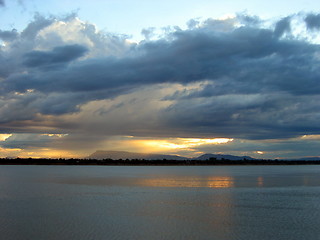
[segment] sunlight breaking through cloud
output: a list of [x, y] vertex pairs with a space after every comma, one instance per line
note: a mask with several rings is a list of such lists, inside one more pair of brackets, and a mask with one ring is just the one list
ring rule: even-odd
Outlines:
[[144, 145], [152, 147], [162, 149], [160, 148], [167, 149], [187, 149], [198, 146], [202, 145], [221, 144], [225, 144], [229, 142], [232, 142], [234, 140], [231, 138], [220, 138], [208, 139], [188, 138], [175, 138], [177, 139], [163, 140], [139, 140], [142, 141]]
[[13, 135], [11, 134], [0, 134], [0, 141], [4, 141], [10, 137], [11, 136]]
[[[5, 149], [18, 149], [39, 156], [61, 153], [85, 156], [98, 149], [119, 150], [187, 155], [217, 152], [235, 154], [244, 154], [267, 158], [275, 157], [319, 156], [319, 105], [320, 47], [319, 42], [320, 14], [315, 12], [284, 13], [281, 17], [265, 19], [263, 15], [251, 15], [245, 12], [228, 11], [217, 16], [188, 18], [186, 25], [147, 26], [141, 31], [145, 38], [138, 42], [127, 35], [99, 29], [96, 23], [86, 20], [74, 13], [62, 16], [36, 14], [24, 29], [0, 28], [0, 132], [0, 148]], [[8, 155], [2, 151], [1, 156]]]

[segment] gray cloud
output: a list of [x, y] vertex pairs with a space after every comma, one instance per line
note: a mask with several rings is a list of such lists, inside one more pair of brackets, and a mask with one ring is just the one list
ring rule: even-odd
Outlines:
[[54, 23], [55, 19], [56, 18], [50, 17], [52, 18], [47, 18], [39, 14], [35, 14], [34, 19], [31, 23], [29, 23], [27, 27], [22, 31], [21, 35], [22, 39], [34, 40], [36, 36], [39, 32], [41, 30], [53, 23]]
[[18, 34], [16, 29], [11, 30], [13, 31], [4, 31], [0, 30], [0, 39], [4, 40], [5, 41], [11, 41], [17, 38]]
[[141, 33], [145, 38], [147, 40], [151, 39], [155, 34], [154, 35], [155, 28], [154, 28], [150, 27], [152, 28], [142, 29]]
[[290, 94], [276, 93], [269, 94], [245, 94], [241, 95], [227, 94], [221, 96], [207, 97], [192, 100], [188, 99], [181, 100], [174, 104], [163, 114], [165, 120], [169, 122], [171, 126], [178, 129], [182, 132], [192, 129], [196, 126], [198, 134], [208, 137], [212, 136], [227, 137], [234, 137], [250, 139], [274, 139], [294, 137], [306, 134], [320, 134], [320, 129], [317, 125], [318, 118], [313, 114], [320, 110], [317, 101], [319, 101], [319, 96], [298, 96]]
[[[19, 119], [18, 114], [24, 110], [29, 112], [22, 120], [26, 119], [32, 120], [36, 114], [51, 115], [61, 115], [81, 111], [81, 106], [95, 100], [113, 99], [124, 94], [133, 93], [147, 86], [156, 88], [161, 84], [179, 84], [186, 88], [161, 99], [172, 102], [170, 106], [159, 110], [154, 121], [149, 124], [134, 123], [126, 124], [127, 119], [123, 116], [119, 121], [119, 126], [124, 126], [121, 130], [121, 134], [146, 134], [174, 136], [206, 136], [237, 137], [254, 139], [281, 138], [297, 136], [303, 134], [319, 134], [320, 130], [317, 126], [319, 118], [315, 113], [320, 111], [318, 106], [320, 86], [318, 82], [320, 75], [318, 54], [320, 50], [318, 45], [294, 37], [286, 38], [285, 33], [291, 32], [290, 17], [284, 18], [276, 23], [275, 28], [260, 27], [259, 18], [244, 17], [238, 21], [249, 23], [237, 26], [237, 19], [217, 20], [210, 19], [202, 23], [193, 22], [190, 29], [182, 30], [177, 28], [158, 40], [150, 41], [143, 41], [138, 44], [129, 44], [121, 37], [101, 34], [91, 25], [78, 22], [71, 16], [64, 25], [81, 26], [75, 34], [82, 34], [77, 43], [65, 41], [61, 33], [53, 31], [46, 35], [49, 30], [58, 28], [57, 21], [37, 16], [21, 34], [18, 39], [13, 39], [10, 46], [19, 46], [18, 50], [12, 47], [12, 65], [11, 72], [4, 74], [0, 90], [3, 96], [3, 101], [0, 105], [0, 109], [9, 115], [1, 120], [6, 123]], [[36, 50], [38, 45], [44, 47], [47, 41], [51, 46], [45, 50]], [[201, 82], [201, 87], [189, 89], [188, 86]], [[5, 109], [16, 109], [17, 114], [7, 113]], [[125, 111], [125, 104], [118, 104], [119, 111]], [[105, 111], [104, 116], [107, 120], [111, 111]], [[106, 130], [101, 129], [100, 132], [107, 132], [111, 129], [106, 126]], [[118, 130], [112, 130], [115, 135]]]
[[48, 146], [49, 143], [53, 140], [51, 136], [46, 135], [34, 134], [15, 134], [13, 135], [6, 139], [7, 140], [0, 143], [1, 147], [6, 148], [12, 149], [19, 148], [23, 149], [30, 148], [40, 148]]
[[[225, 152], [230, 153], [236, 155], [248, 155], [253, 156], [257, 158], [272, 159], [281, 157], [290, 159], [291, 158], [311, 156], [318, 156], [319, 152], [319, 145], [318, 141], [313, 140], [303, 140], [300, 138], [295, 138], [291, 139], [280, 140], [270, 141], [257, 141], [235, 140], [227, 144], [216, 145], [212, 146], [208, 145], [204, 146], [200, 146], [196, 148], [197, 151], [208, 152]], [[255, 153], [255, 151], [261, 151], [265, 153], [262, 155]]]
[[[257, 74], [264, 82], [264, 88], [276, 90], [295, 91], [305, 94], [314, 92], [318, 89], [311, 89], [305, 85], [307, 83], [313, 84], [320, 73], [316, 70], [311, 70], [315, 67], [314, 53], [319, 50], [319, 46], [297, 41], [281, 41], [273, 37], [273, 31], [263, 29], [241, 28], [227, 33], [216, 36], [214, 32], [206, 32], [201, 29], [199, 30], [175, 32], [173, 41], [167, 42], [161, 40], [142, 44], [133, 50], [134, 57], [116, 59], [112, 57], [84, 61], [65, 70], [57, 70], [44, 78], [43, 72], [38, 72], [27, 75], [15, 76], [7, 81], [9, 90], [23, 91], [30, 88], [42, 91], [80, 91], [84, 90], [93, 91], [103, 88], [110, 89], [125, 85], [135, 86], [143, 84], [149, 84], [169, 82], [174, 83], [189, 83], [206, 79], [217, 80], [222, 78], [229, 79], [221, 84], [225, 85], [237, 80], [238, 84], [236, 91], [243, 91], [248, 88], [252, 91], [257, 91]], [[39, 52], [29, 55], [28, 66], [36, 65], [36, 60], [49, 55]], [[304, 76], [305, 80], [304, 85], [297, 87], [300, 81], [296, 74]], [[55, 53], [50, 53], [53, 58]], [[298, 63], [300, 68], [296, 69]]]
[[88, 50], [86, 47], [80, 45], [74, 44], [76, 45], [68, 45], [64, 46], [56, 47], [51, 51], [50, 52], [44, 51], [33, 51], [25, 54], [25, 58], [24, 63], [27, 67], [40, 67], [56, 65], [63, 64], [70, 62], [78, 58], [83, 56]]
[[286, 17], [277, 22], [276, 26], [275, 27], [274, 33], [276, 37], [280, 37], [286, 32], [290, 32], [291, 30], [290, 21], [291, 17]]
[[238, 20], [247, 26], [256, 26], [256, 27], [260, 25], [262, 22], [262, 21], [258, 16], [254, 16], [248, 15], [244, 12], [244, 13], [237, 14], [237, 18], [240, 19]]
[[307, 25], [308, 29], [315, 30], [319, 30], [320, 28], [320, 14], [308, 14], [305, 19], [305, 21]]

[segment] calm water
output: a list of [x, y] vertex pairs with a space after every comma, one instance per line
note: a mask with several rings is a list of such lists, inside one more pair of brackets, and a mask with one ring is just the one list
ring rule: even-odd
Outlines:
[[315, 240], [320, 239], [320, 166], [238, 166], [162, 167], [61, 166], [0, 166], [0, 238], [6, 240], [42, 240], [59, 239], [95, 240], [116, 239], [187, 240], [206, 239], [215, 240], [280, 240], [305, 239]]

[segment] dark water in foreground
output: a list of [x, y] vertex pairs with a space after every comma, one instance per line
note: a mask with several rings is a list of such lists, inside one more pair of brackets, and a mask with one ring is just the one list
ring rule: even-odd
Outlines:
[[100, 240], [111, 239], [194, 240], [198, 239], [237, 240], [306, 239], [315, 240], [320, 239], [320, 166], [207, 166], [179, 167], [86, 166], [0, 166], [0, 238], [6, 240], [46, 240], [55, 239]]

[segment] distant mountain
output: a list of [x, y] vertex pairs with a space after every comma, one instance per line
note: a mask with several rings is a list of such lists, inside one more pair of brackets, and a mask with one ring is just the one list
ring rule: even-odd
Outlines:
[[218, 160], [224, 159], [233, 160], [241, 160], [245, 159], [250, 160], [254, 160], [256, 159], [249, 157], [251, 156], [238, 156], [230, 155], [214, 154], [209, 154], [207, 153], [202, 155], [195, 159], [198, 160], [207, 160], [211, 158], [216, 158]]
[[160, 160], [164, 159], [171, 160], [207, 160], [211, 158], [215, 158], [218, 160], [224, 159], [233, 160], [241, 160], [245, 159], [250, 160], [254, 160], [256, 159], [249, 157], [251, 156], [236, 156], [232, 155], [214, 154], [204, 154], [196, 158], [191, 158], [183, 157], [176, 155], [151, 154], [149, 153], [141, 153], [122, 151], [107, 151], [99, 150], [86, 157], [88, 159], [112, 159], [116, 160], [121, 159], [135, 159], [156, 160]]
[[188, 158], [175, 155], [166, 155], [158, 154], [140, 153], [121, 151], [106, 151], [99, 150], [85, 158], [92, 159], [111, 159], [115, 160], [122, 159], [136, 159], [155, 160], [160, 160], [164, 159], [171, 160], [187, 160]]

